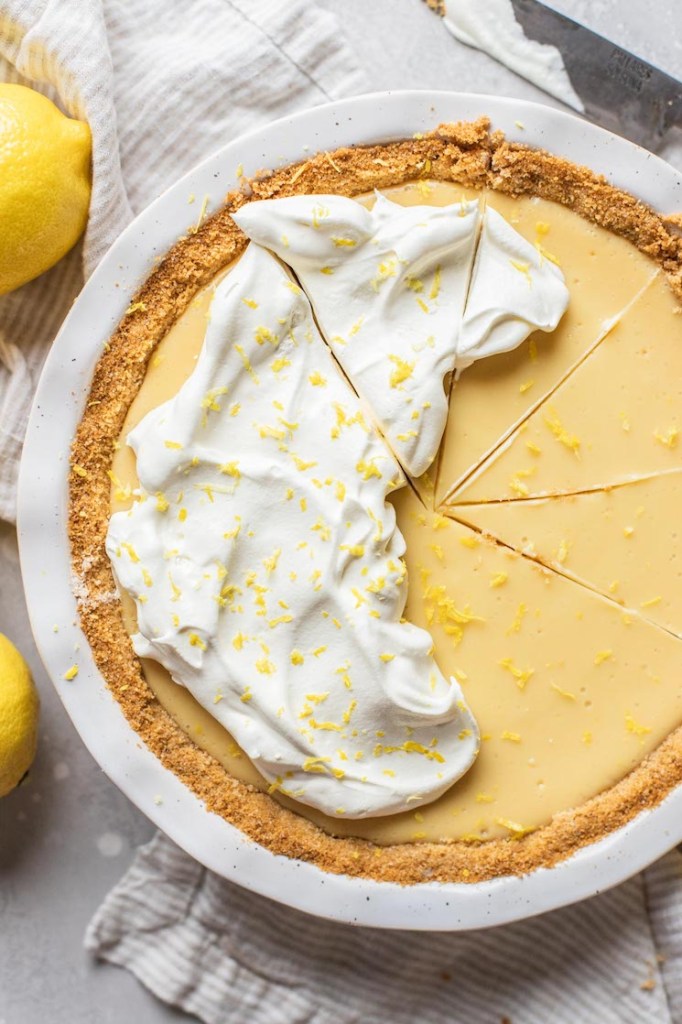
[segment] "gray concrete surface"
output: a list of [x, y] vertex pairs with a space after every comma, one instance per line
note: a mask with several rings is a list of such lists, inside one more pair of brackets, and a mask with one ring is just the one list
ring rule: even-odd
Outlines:
[[[189, 1019], [160, 1004], [125, 972], [92, 962], [82, 948], [83, 929], [106, 893], [124, 871], [136, 847], [152, 836], [152, 827], [103, 775], [77, 736], [43, 670], [32, 641], [22, 591], [13, 529], [0, 523], [0, 628], [23, 649], [34, 671], [42, 702], [40, 749], [28, 783], [0, 803], [0, 1024], [158, 1024]], [[342, 17], [342, 28], [366, 70], [371, 88], [437, 88], [496, 93], [553, 102], [482, 54], [460, 47], [419, 0], [317, 0]], [[553, 0], [555, 5], [682, 78], [682, 13], [677, 0]], [[668, 153], [673, 162], [682, 169], [682, 146]]]

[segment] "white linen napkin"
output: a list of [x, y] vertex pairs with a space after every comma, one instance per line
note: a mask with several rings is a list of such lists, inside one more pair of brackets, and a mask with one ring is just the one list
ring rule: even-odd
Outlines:
[[85, 945], [99, 957], [128, 968], [157, 996], [210, 1024], [452, 1024], [677, 1024], [682, 1020], [682, 857], [674, 852], [652, 868], [618, 888], [579, 905], [519, 924], [468, 934], [385, 932], [332, 923], [278, 906], [209, 873], [160, 834], [138, 852], [131, 868], [97, 913], [88, 930]]
[[0, 518], [14, 521], [16, 480], [20, 451], [33, 392], [46, 352], [80, 287], [125, 225], [162, 191], [203, 158], [244, 131], [292, 111], [367, 90], [367, 84], [349, 48], [343, 41], [335, 18], [307, 0], [0, 0], [0, 79], [33, 86], [56, 100], [67, 114], [89, 121], [93, 137], [93, 190], [87, 231], [82, 243], [48, 273], [0, 300]]

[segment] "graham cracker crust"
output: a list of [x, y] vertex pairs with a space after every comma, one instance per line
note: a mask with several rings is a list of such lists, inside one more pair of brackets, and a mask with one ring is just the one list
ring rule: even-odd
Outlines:
[[429, 881], [475, 882], [552, 865], [626, 824], [643, 810], [655, 806], [682, 781], [682, 726], [620, 783], [577, 808], [557, 815], [548, 825], [520, 839], [497, 839], [482, 843], [411, 843], [380, 847], [364, 840], [333, 837], [268, 796], [231, 777], [219, 763], [195, 745], [159, 704], [145, 680], [124, 625], [112, 570], [104, 549], [110, 510], [110, 470], [113, 450], [129, 408], [144, 379], [147, 363], [154, 349], [197, 292], [245, 248], [246, 240], [231, 218], [231, 212], [253, 199], [328, 192], [349, 196], [422, 178], [497, 190], [517, 197], [528, 193], [566, 205], [586, 219], [625, 238], [662, 267], [674, 292], [682, 301], [682, 239], [675, 231], [675, 217], [667, 219], [589, 170], [547, 153], [507, 141], [484, 119], [443, 126], [421, 137], [382, 145], [342, 149], [314, 155], [300, 164], [263, 172], [226, 196], [225, 206], [193, 232], [179, 239], [147, 279], [97, 363], [86, 407], [73, 443], [70, 483], [69, 533], [81, 624], [101, 673], [132, 727], [166, 768], [172, 770], [215, 813], [273, 852], [311, 862], [325, 871], [405, 884]]

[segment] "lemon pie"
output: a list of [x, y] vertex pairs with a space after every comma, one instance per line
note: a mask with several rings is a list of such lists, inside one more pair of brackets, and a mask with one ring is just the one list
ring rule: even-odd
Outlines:
[[322, 154], [252, 181], [228, 197], [224, 209], [173, 247], [134, 299], [99, 361], [72, 453], [70, 533], [82, 624], [101, 670], [130, 722], [154, 753], [215, 812], [273, 851], [310, 860], [327, 870], [409, 883], [431, 878], [472, 881], [548, 865], [608, 833], [665, 796], [680, 781], [682, 614], [677, 596], [679, 545], [674, 513], [682, 472], [679, 456], [682, 263], [678, 238], [661, 217], [591, 173], [545, 153], [509, 144], [483, 122], [442, 127], [424, 138]]

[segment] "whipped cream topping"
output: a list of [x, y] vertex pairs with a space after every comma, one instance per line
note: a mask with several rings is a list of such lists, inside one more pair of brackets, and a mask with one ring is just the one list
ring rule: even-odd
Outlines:
[[479, 359], [512, 350], [520, 344], [535, 330], [550, 332], [556, 328], [568, 305], [569, 295], [562, 271], [543, 251], [526, 240], [494, 209], [486, 207], [458, 346], [455, 368], [459, 372]]
[[233, 217], [251, 239], [270, 249], [292, 267], [306, 291], [327, 341], [408, 473], [419, 477], [434, 460], [445, 426], [448, 404], [443, 383], [445, 375], [453, 369], [480, 221], [479, 203], [475, 201], [445, 206], [401, 206], [378, 193], [371, 211], [352, 199], [335, 195], [311, 195], [247, 203]]
[[541, 89], [578, 111], [584, 112], [584, 105], [573, 87], [559, 50], [555, 47], [528, 38], [515, 17], [511, 0], [447, 0], [445, 24], [457, 39], [467, 45], [483, 51]]
[[192, 374], [174, 398], [149, 413], [127, 437], [136, 455], [140, 487], [131, 510], [112, 515], [106, 545], [118, 582], [135, 599], [138, 628], [132, 639], [136, 654], [158, 660], [231, 733], [274, 789], [330, 814], [357, 818], [411, 809], [436, 798], [469, 768], [478, 751], [478, 731], [455, 680], [443, 678], [433, 659], [429, 633], [401, 619], [406, 597], [405, 545], [386, 494], [404, 483], [399, 466], [380, 436], [375, 432], [316, 329], [307, 299], [273, 256], [253, 243], [215, 292], [204, 344]]

